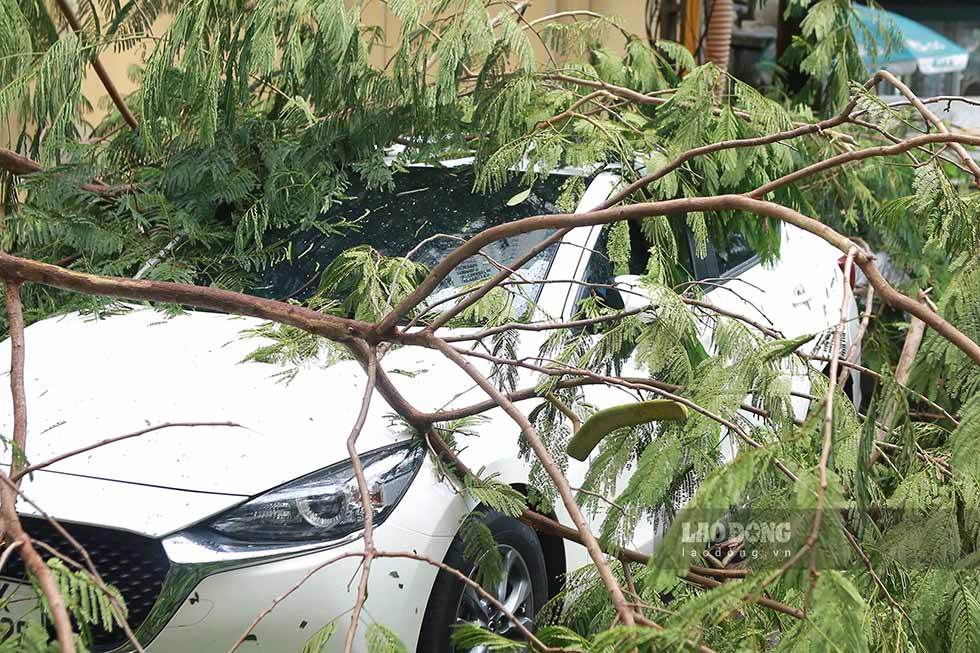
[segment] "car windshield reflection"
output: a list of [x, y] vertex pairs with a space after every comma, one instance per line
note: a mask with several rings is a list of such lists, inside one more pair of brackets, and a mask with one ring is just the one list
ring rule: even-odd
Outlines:
[[[393, 187], [385, 190], [367, 190], [360, 186], [352, 186], [348, 193], [350, 199], [329, 209], [322, 223], [291, 238], [289, 258], [264, 271], [252, 294], [279, 299], [306, 300], [316, 292], [322, 271], [343, 251], [368, 244], [384, 256], [404, 256], [411, 252], [413, 260], [432, 268], [469, 237], [488, 228], [533, 215], [560, 212], [555, 203], [568, 176], [550, 175], [537, 181], [522, 202], [508, 204], [524, 190], [518, 183], [510, 183], [498, 191], [484, 194], [473, 192], [473, 173], [468, 169], [445, 169], [415, 167], [395, 175]], [[515, 262], [553, 233], [553, 230], [537, 230], [496, 241], [458, 265], [429, 296], [426, 305], [439, 312], [452, 306], [461, 290], [489, 278], [503, 268], [512, 269]], [[552, 244], [518, 269], [507, 289], [513, 294], [512, 313], [522, 315], [537, 299], [541, 289], [539, 282], [546, 277], [558, 245]]]

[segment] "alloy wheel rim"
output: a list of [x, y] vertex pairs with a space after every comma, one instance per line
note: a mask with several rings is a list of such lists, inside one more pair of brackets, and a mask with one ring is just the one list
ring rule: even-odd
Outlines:
[[[507, 545], [497, 545], [501, 556], [501, 575], [498, 583], [483, 588], [501, 603], [526, 629], [531, 629], [534, 606], [533, 588], [530, 574], [526, 562], [517, 550]], [[501, 610], [494, 605], [472, 587], [468, 585], [463, 590], [456, 610], [456, 624], [468, 623], [510, 639], [519, 640], [523, 639], [520, 628]], [[468, 653], [485, 653], [487, 649], [484, 645], [469, 649]], [[476, 566], [469, 576], [474, 577], [476, 573]]]

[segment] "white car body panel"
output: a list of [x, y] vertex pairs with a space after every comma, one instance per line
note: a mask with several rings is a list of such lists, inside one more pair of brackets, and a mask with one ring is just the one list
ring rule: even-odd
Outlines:
[[[569, 316], [574, 307], [568, 305], [567, 298], [578, 287], [569, 280], [581, 279], [590, 254], [591, 227], [579, 227], [571, 230], [562, 240], [547, 278], [560, 282], [544, 284], [538, 302], [538, 313], [535, 317], [540, 320], [554, 320]], [[580, 202], [577, 212], [592, 210], [608, 198], [618, 179], [615, 175], [604, 173], [597, 176], [590, 185]]]
[[[227, 651], [260, 612], [268, 608], [272, 598], [285, 593], [313, 569], [343, 553], [363, 551], [363, 543], [359, 540], [336, 548], [215, 574], [204, 579], [193, 591], [194, 602], [185, 601], [171, 621], [146, 649], [148, 653]], [[337, 561], [315, 574], [265, 618], [254, 631], [255, 638], [242, 651], [298, 652], [315, 630], [332, 620], [336, 620], [337, 630], [325, 649], [327, 653], [341, 652], [357, 589], [359, 557]], [[397, 632], [409, 651], [415, 651], [421, 619], [438, 569], [417, 561], [400, 558], [380, 558], [374, 560], [369, 581], [369, 599], [360, 623], [354, 651], [365, 651], [364, 635], [370, 622], [376, 621]], [[376, 545], [380, 550], [411, 552], [441, 561], [454, 536], [432, 536], [386, 522], [376, 533]]]
[[[276, 366], [239, 362], [263, 342], [240, 334], [261, 321], [193, 311], [170, 319], [145, 308], [98, 321], [74, 315], [37, 322], [26, 330], [28, 433], [27, 458], [33, 463], [108, 438], [166, 422], [233, 421], [242, 427], [174, 427], [119, 442], [58, 462], [24, 482], [25, 493], [51, 515], [63, 520], [127, 530], [163, 539], [175, 564], [197, 564], [199, 552], [183, 547], [179, 531], [283, 483], [346, 458], [345, 439], [358, 411], [365, 377], [354, 361], [307, 365], [289, 385], [275, 382]], [[341, 552], [361, 550], [362, 542], [355, 540], [285, 557], [255, 558], [202, 579], [147, 649], [150, 653], [226, 651], [259, 612], [311, 570]], [[772, 271], [754, 265], [739, 277], [766, 290], [759, 293], [743, 282], [727, 281], [744, 299], [722, 287], [709, 293], [710, 302], [749, 315], [746, 300], [760, 306], [787, 335], [823, 330], [837, 322], [842, 284], [833, 249], [815, 237], [786, 228], [782, 261]], [[442, 561], [462, 519], [474, 506], [439, 478], [427, 460], [404, 498], [375, 535], [379, 550], [411, 550]], [[316, 628], [336, 616], [342, 632], [356, 591], [356, 560], [352, 557], [319, 572], [261, 623], [246, 650], [297, 651]], [[413, 347], [390, 350], [382, 362], [396, 386], [415, 407], [428, 411], [467, 405], [487, 398], [466, 375], [434, 351]], [[376, 619], [395, 630], [412, 651], [436, 570], [415, 561], [383, 559], [374, 562], [366, 621]], [[529, 465], [517, 456], [518, 428], [497, 408], [477, 438], [464, 438], [462, 460], [511, 484], [527, 484]], [[573, 229], [559, 247], [547, 278], [553, 280], [581, 279], [600, 227]], [[390, 424], [391, 409], [376, 395], [357, 447], [362, 452], [408, 437], [405, 429]], [[572, 314], [576, 285], [563, 281], [542, 285], [537, 319], [567, 318]], [[617, 180], [613, 174], [599, 174], [584, 195], [578, 211], [590, 209], [607, 198]], [[597, 404], [623, 403], [630, 396], [619, 388], [592, 388], [588, 397]], [[569, 571], [589, 562], [583, 547], [565, 542], [566, 565]], [[588, 464], [570, 461], [568, 475], [572, 485], [580, 485]], [[544, 334], [526, 333], [520, 345], [523, 351], [535, 352]], [[12, 416], [7, 403], [0, 411], [0, 431], [11, 432]], [[810, 303], [794, 304], [801, 278]], [[534, 385], [535, 374], [522, 373], [518, 387]], [[10, 341], [0, 343], [0, 360], [9, 361]], [[656, 533], [638, 538], [643, 549], [652, 546]], [[339, 650], [344, 637], [336, 635], [327, 650]], [[559, 504], [556, 518], [571, 523]], [[17, 509], [28, 514], [36, 511], [22, 502]]]
[[[42, 470], [25, 479], [21, 490], [38, 507], [62, 520], [78, 523], [106, 526], [160, 538], [199, 520], [220, 512], [247, 499], [247, 495], [224, 494], [197, 492], [103, 479]], [[18, 506], [18, 513], [40, 515], [32, 505], [22, 502]]]

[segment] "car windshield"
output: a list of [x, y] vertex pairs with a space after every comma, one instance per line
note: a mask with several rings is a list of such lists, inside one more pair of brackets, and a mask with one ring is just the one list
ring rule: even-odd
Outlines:
[[[365, 190], [361, 185], [352, 185], [346, 201], [329, 209], [323, 222], [328, 226], [350, 224], [339, 234], [314, 227], [292, 238], [289, 259], [267, 269], [253, 293], [278, 299], [306, 299], [316, 291], [321, 273], [342, 251], [361, 245], [369, 245], [385, 256], [404, 256], [411, 252], [413, 260], [432, 268], [465, 239], [487, 228], [533, 215], [559, 212], [555, 204], [566, 176], [550, 175], [536, 182], [527, 197], [520, 201], [524, 188], [514, 182], [495, 192], [480, 195], [473, 191], [473, 174], [470, 168], [448, 169], [413, 167], [406, 172], [395, 174], [393, 188], [382, 190]], [[429, 297], [426, 305], [432, 305], [473, 283], [489, 278], [500, 269], [494, 263], [510, 268], [515, 261], [550, 235], [554, 230], [538, 230], [494, 242], [483, 249], [484, 256], [476, 255], [465, 260], [454, 269]], [[515, 291], [514, 314], [522, 314], [540, 293], [541, 285], [532, 282], [545, 279], [558, 244], [552, 244], [519, 269], [516, 278], [532, 283]], [[448, 300], [437, 307], [443, 309], [453, 304]]]

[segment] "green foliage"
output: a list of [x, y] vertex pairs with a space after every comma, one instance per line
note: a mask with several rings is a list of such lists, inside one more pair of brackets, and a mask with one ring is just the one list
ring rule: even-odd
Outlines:
[[326, 645], [336, 630], [337, 621], [330, 621], [315, 631], [311, 637], [309, 638], [299, 653], [323, 653]]
[[492, 587], [499, 581], [502, 571], [502, 557], [492, 533], [484, 522], [484, 514], [479, 510], [468, 514], [461, 523], [458, 533], [464, 543], [464, 558], [474, 561], [475, 567], [473, 578], [484, 587]]
[[366, 628], [366, 635], [367, 649], [368, 653], [406, 653], [406, 648], [397, 635], [389, 628], [377, 622], [373, 622]]
[[326, 267], [321, 276], [319, 292], [323, 297], [342, 297], [340, 305], [344, 313], [360, 320], [377, 321], [393, 306], [410, 293], [429, 271], [424, 265], [402, 257], [384, 257], [368, 245], [346, 250]]
[[[518, 331], [506, 330], [491, 337], [491, 356], [509, 360], [517, 360], [520, 337]], [[496, 381], [498, 390], [512, 392], [516, 390], [519, 373], [517, 368], [513, 365], [501, 362], [494, 362], [489, 378]], [[478, 321], [492, 326], [496, 321], [499, 325], [500, 320], [493, 320], [489, 315], [483, 320]], [[465, 311], [460, 317], [466, 319]], [[478, 306], [482, 302], [478, 302], [473, 306]], [[510, 297], [505, 291], [500, 291], [506, 294]], [[507, 312], [508, 317], [511, 312]]]
[[58, 653], [59, 649], [57, 642], [51, 641], [50, 635], [44, 624], [40, 621], [28, 621], [22, 630], [0, 642], [0, 650], [4, 653]]
[[[674, 431], [666, 431], [644, 448], [635, 464], [635, 469], [627, 484], [613, 500], [619, 509], [607, 510], [601, 531], [602, 540], [615, 547], [624, 547], [630, 542], [641, 518], [652, 515], [656, 527], [674, 516], [677, 496], [684, 490], [685, 481], [689, 478], [690, 466], [686, 459], [685, 453]], [[611, 465], [609, 479], [614, 480], [623, 468]], [[592, 475], [602, 469], [603, 465], [593, 464], [590, 470]], [[608, 456], [612, 449], [608, 447], [602, 451]], [[595, 483], [586, 482], [591, 487]]]
[[952, 601], [950, 618], [951, 630], [950, 636], [951, 644], [950, 650], [954, 653], [964, 653], [977, 650], [980, 645], [980, 600], [977, 596], [977, 586], [966, 579], [958, 584]]
[[78, 622], [110, 631], [124, 622], [128, 615], [121, 594], [114, 588], [108, 585], [108, 592], [102, 590], [87, 571], [70, 569], [59, 559], [53, 558], [46, 563], [52, 571], [60, 593], [70, 613]]
[[497, 652], [518, 653], [526, 649], [526, 645], [522, 642], [507, 638], [487, 630], [482, 629], [471, 624], [459, 624], [453, 629], [452, 638], [454, 647], [460, 650], [470, 650], [474, 649]]
[[[279, 324], [267, 321], [259, 326], [243, 330], [243, 337], [262, 339], [267, 342], [247, 355], [241, 363], [254, 362], [278, 366], [272, 377], [287, 383], [293, 380], [304, 366], [316, 363], [326, 367], [338, 361], [350, 358], [349, 352], [336, 343], [293, 326]], [[322, 309], [329, 312], [337, 305], [329, 301]]]
[[[803, 31], [781, 63], [807, 76], [802, 92], [789, 98], [750, 87], [674, 43], [637, 39], [616, 19], [590, 16], [529, 26], [499, 4], [474, 0], [393, 0], [386, 4], [401, 26], [389, 34], [363, 21], [363, 4], [329, 0], [78, 3], [83, 34], [61, 29], [43, 2], [0, 0], [0, 113], [17, 117], [12, 147], [44, 164], [44, 173], [2, 177], [3, 250], [89, 272], [253, 291], [271, 267], [303, 257], [291, 244], [310, 229], [332, 238], [360, 228], [360, 218], [337, 217], [354, 187], [388, 188], [407, 165], [473, 156], [474, 192], [498, 191], [511, 181], [529, 190], [543, 173], [570, 165], [586, 173], [565, 181], [555, 211], [574, 212], [592, 175], [613, 168], [627, 184], [654, 172], [660, 177], [629, 200], [670, 200], [746, 191], [830, 156], [881, 144], [880, 133], [854, 124], [771, 144], [722, 149], [673, 163], [692, 148], [771, 134], [831, 113], [852, 101], [868, 123], [899, 135], [920, 123], [914, 112], [889, 106], [870, 90], [856, 35], [875, 45], [848, 0], [788, 2]], [[841, 388], [835, 395], [826, 491], [817, 474], [827, 377], [797, 354], [814, 336], [792, 332], [773, 339], [745, 323], [690, 304], [711, 289], [690, 283], [688, 236], [696, 259], [738, 236], [767, 264], [780, 254], [780, 224], [741, 212], [692, 212], [609, 226], [604, 250], [616, 274], [629, 274], [634, 253], [650, 253], [641, 283], [652, 304], [645, 312], [583, 329], [559, 328], [531, 342], [549, 373], [537, 378], [536, 393], [553, 396], [588, 425], [595, 410], [587, 389], [561, 387], [566, 367], [666, 384], [698, 407], [682, 422], [655, 425], [618, 422], [604, 431], [583, 472], [577, 500], [600, 524], [601, 542], [612, 552], [651, 532], [662, 532], [649, 567], [632, 566], [637, 592], [665, 629], [610, 627], [615, 613], [594, 567], [569, 573], [564, 592], [545, 608], [537, 634], [547, 645], [599, 652], [684, 648], [702, 641], [718, 650], [978, 650], [980, 614], [975, 570], [980, 541], [980, 370], [962, 351], [928, 329], [907, 389], [895, 381], [893, 369], [908, 324], [904, 315], [878, 310], [862, 343], [863, 361], [881, 376], [866, 406], [853, 406]], [[857, 161], [782, 187], [767, 197], [884, 248], [908, 275], [907, 292], [931, 287], [940, 315], [980, 342], [980, 198], [958, 181], [943, 145], [934, 145], [893, 160]], [[800, 566], [777, 575], [779, 561], [749, 561], [750, 577], [708, 591], [677, 580], [693, 564], [700, 564], [704, 542], [683, 542], [683, 524], [790, 512], [794, 552], [808, 535], [818, 495], [827, 506], [815, 546], [819, 576]], [[315, 293], [301, 304], [325, 313], [374, 321], [413, 291], [428, 272], [425, 265], [362, 245], [316, 268]], [[161, 10], [173, 13], [172, 26], [151, 41], [148, 59], [133, 72], [136, 89], [126, 99], [140, 123], [131, 131], [115, 108], [97, 125], [84, 125], [81, 81], [91, 56], [108, 48], [133, 48]], [[262, 341], [244, 361], [276, 365], [273, 375], [288, 381], [306, 364], [331, 364], [349, 353], [298, 328], [269, 323], [245, 332]], [[549, 513], [557, 506], [554, 484], [522, 435], [519, 447], [530, 469], [528, 497], [481, 469], [457, 487], [471, 503], [515, 517], [530, 505]], [[79, 629], [119, 625], [119, 615], [84, 573], [50, 563]], [[540, 319], [527, 287], [512, 293], [498, 287], [451, 319], [450, 329]], [[72, 309], [107, 316], [129, 308], [32, 284], [23, 288], [29, 322]], [[567, 471], [571, 420], [550, 401], [538, 398], [527, 416], [561, 472]], [[473, 514], [462, 521], [459, 532], [483, 582], [500, 571], [490, 530]], [[745, 602], [770, 574], [766, 595], [808, 612], [805, 622], [791, 622]], [[533, 354], [516, 330], [502, 330], [480, 344], [496, 358], [516, 359]], [[456, 647], [516, 651], [521, 645], [464, 625], [455, 632]], [[454, 450], [481, 433], [476, 417], [434, 425]], [[47, 633], [32, 624], [0, 651], [51, 651]], [[374, 623], [365, 632], [369, 653], [404, 651], [394, 632]], [[578, 303], [579, 317], [608, 317], [616, 312], [595, 293]], [[489, 375], [500, 390], [518, 390], [517, 368], [497, 362]], [[336, 628], [332, 621], [312, 634], [303, 652], [322, 651]], [[408, 317], [424, 328], [439, 312], [422, 307]], [[842, 533], [852, 532], [876, 573], [874, 577]], [[798, 479], [794, 482], [773, 470], [776, 459]], [[647, 97], [627, 103], [619, 87]], [[550, 53], [535, 57], [539, 37]], [[868, 467], [879, 448], [885, 462]], [[515, 205], [530, 195], [510, 192]]]
[[[789, 7], [788, 12], [802, 18], [801, 25], [802, 38], [796, 37], [786, 56], [786, 63], [795, 66], [809, 77], [801, 98], [813, 102], [826, 104], [829, 112], [840, 108], [848, 101], [848, 86], [852, 80], [864, 82], [869, 76], [857, 42], [856, 34], [863, 33], [863, 43], [872, 49], [868, 54], [872, 59], [890, 50], [898, 42], [891, 23], [878, 26], [867, 25], [857, 16], [848, 0], [820, 0], [807, 7]], [[885, 35], [886, 43], [879, 43], [880, 35]]]
[[630, 241], [629, 226], [627, 222], [618, 222], [611, 227], [607, 247], [607, 253], [610, 260], [613, 264], [615, 274], [620, 275], [629, 274]]
[[799, 626], [790, 635], [781, 650], [792, 651], [851, 651], [860, 652], [869, 650], [869, 618], [866, 602], [855, 585], [841, 572], [832, 570], [822, 574], [817, 580], [811, 599], [814, 608], [812, 618]]
[[769, 464], [773, 454], [768, 449], [756, 449], [742, 452], [728, 465], [719, 468], [705, 478], [690, 501], [668, 528], [650, 562], [650, 568], [656, 571], [667, 570], [675, 572], [686, 569], [689, 563], [685, 559], [685, 549], [694, 548], [701, 551], [708, 541], [699, 541], [685, 546], [681, 545], [684, 526], [690, 520], [709, 523], [714, 523], [722, 519], [727, 511], [744, 501], [754, 479], [765, 466]]
[[[121, 627], [128, 614], [122, 595], [113, 587], [108, 585], [104, 591], [87, 570], [71, 568], [58, 558], [51, 558], [47, 563], [68, 612], [79, 631], [75, 643], [79, 651], [86, 651], [91, 643], [91, 628], [97, 628], [112, 631]], [[44, 620], [50, 614], [47, 601], [35, 579], [31, 577], [31, 582], [40, 604], [40, 618], [28, 618], [14, 629], [12, 621], [10, 630], [0, 643], [0, 653], [54, 653], [61, 650], [57, 641], [52, 639], [52, 634]], [[8, 609], [9, 595], [0, 605]]]
[[525, 498], [517, 490], [490, 477], [482, 478], [482, 470], [474, 476], [467, 476], [464, 481], [465, 491], [469, 494], [478, 502], [511, 517], [518, 517], [527, 508]]
[[[947, 399], [955, 405], [965, 403], [980, 392], [980, 369], [960, 351], [931, 330], [925, 336], [913, 373], [914, 386], [931, 398]], [[975, 300], [980, 290], [980, 264], [974, 255], [964, 253], [954, 260], [951, 266], [952, 277], [939, 300], [940, 314], [958, 326], [961, 331], [975, 341], [980, 337], [980, 306]]]

